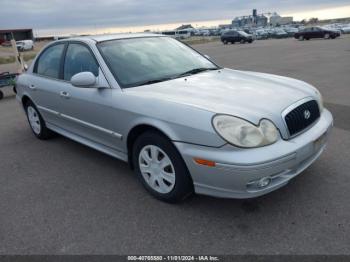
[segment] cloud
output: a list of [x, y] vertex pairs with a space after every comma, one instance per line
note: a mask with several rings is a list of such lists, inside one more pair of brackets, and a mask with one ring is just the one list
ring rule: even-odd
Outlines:
[[76, 1], [68, 0], [0, 0], [1, 9], [0, 24], [1, 28], [12, 28], [31, 27], [37, 29], [64, 28], [79, 27], [92, 27], [99, 28], [111, 26], [116, 27], [171, 23], [175, 23], [185, 21], [194, 21], [224, 19], [231, 19], [238, 15], [250, 14], [252, 8], [257, 8], [259, 12], [275, 11], [280, 12], [289, 13], [318, 8], [339, 6], [348, 4], [348, 0], [300, 0], [288, 1], [284, 0], [280, 1], [270, 0], [261, 1], [257, 0], [246, 1], [228, 0], [157, 0], [93, 0]]

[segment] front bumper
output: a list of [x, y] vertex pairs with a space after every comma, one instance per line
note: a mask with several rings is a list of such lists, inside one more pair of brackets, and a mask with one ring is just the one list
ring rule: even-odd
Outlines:
[[[298, 175], [315, 161], [321, 154], [325, 148], [333, 122], [332, 114], [324, 108], [320, 118], [315, 125], [303, 133], [292, 139], [286, 141], [281, 139], [277, 142], [271, 145], [259, 148], [247, 149], [242, 149], [236, 148], [228, 144], [220, 148], [215, 148], [176, 142], [175, 144], [185, 161], [193, 180], [196, 193], [219, 197], [232, 198], [250, 198], [259, 196], [275, 190], [287, 184], [289, 180]], [[196, 164], [192, 158], [198, 158], [210, 160], [216, 162], [216, 166], [212, 167]], [[258, 187], [256, 181], [267, 176], [270, 182], [266, 187]]]

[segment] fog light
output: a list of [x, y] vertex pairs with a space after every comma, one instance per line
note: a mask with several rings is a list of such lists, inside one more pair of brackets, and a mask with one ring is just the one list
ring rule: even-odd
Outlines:
[[265, 177], [261, 178], [259, 181], [258, 179], [257, 186], [259, 188], [263, 188], [267, 186], [271, 183], [271, 178], [269, 177]]

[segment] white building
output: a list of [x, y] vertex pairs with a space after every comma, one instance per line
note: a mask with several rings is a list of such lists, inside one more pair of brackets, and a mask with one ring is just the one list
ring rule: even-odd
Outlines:
[[293, 17], [282, 17], [276, 13], [274, 13], [270, 18], [270, 24], [274, 26], [279, 25], [284, 25], [289, 24], [293, 22]]

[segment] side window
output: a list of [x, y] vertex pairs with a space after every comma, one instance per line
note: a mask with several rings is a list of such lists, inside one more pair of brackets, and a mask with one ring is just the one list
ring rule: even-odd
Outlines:
[[53, 46], [46, 49], [40, 56], [35, 68], [35, 73], [45, 76], [53, 78], [59, 78], [60, 68], [60, 64], [62, 53], [64, 49], [65, 44], [58, 44]]
[[92, 72], [96, 76], [98, 76], [99, 67], [94, 58], [92, 54], [87, 47], [81, 44], [77, 44], [73, 43], [74, 44], [69, 44], [66, 54], [64, 66], [64, 80], [70, 81], [73, 75], [82, 72], [87, 72], [85, 71]]

